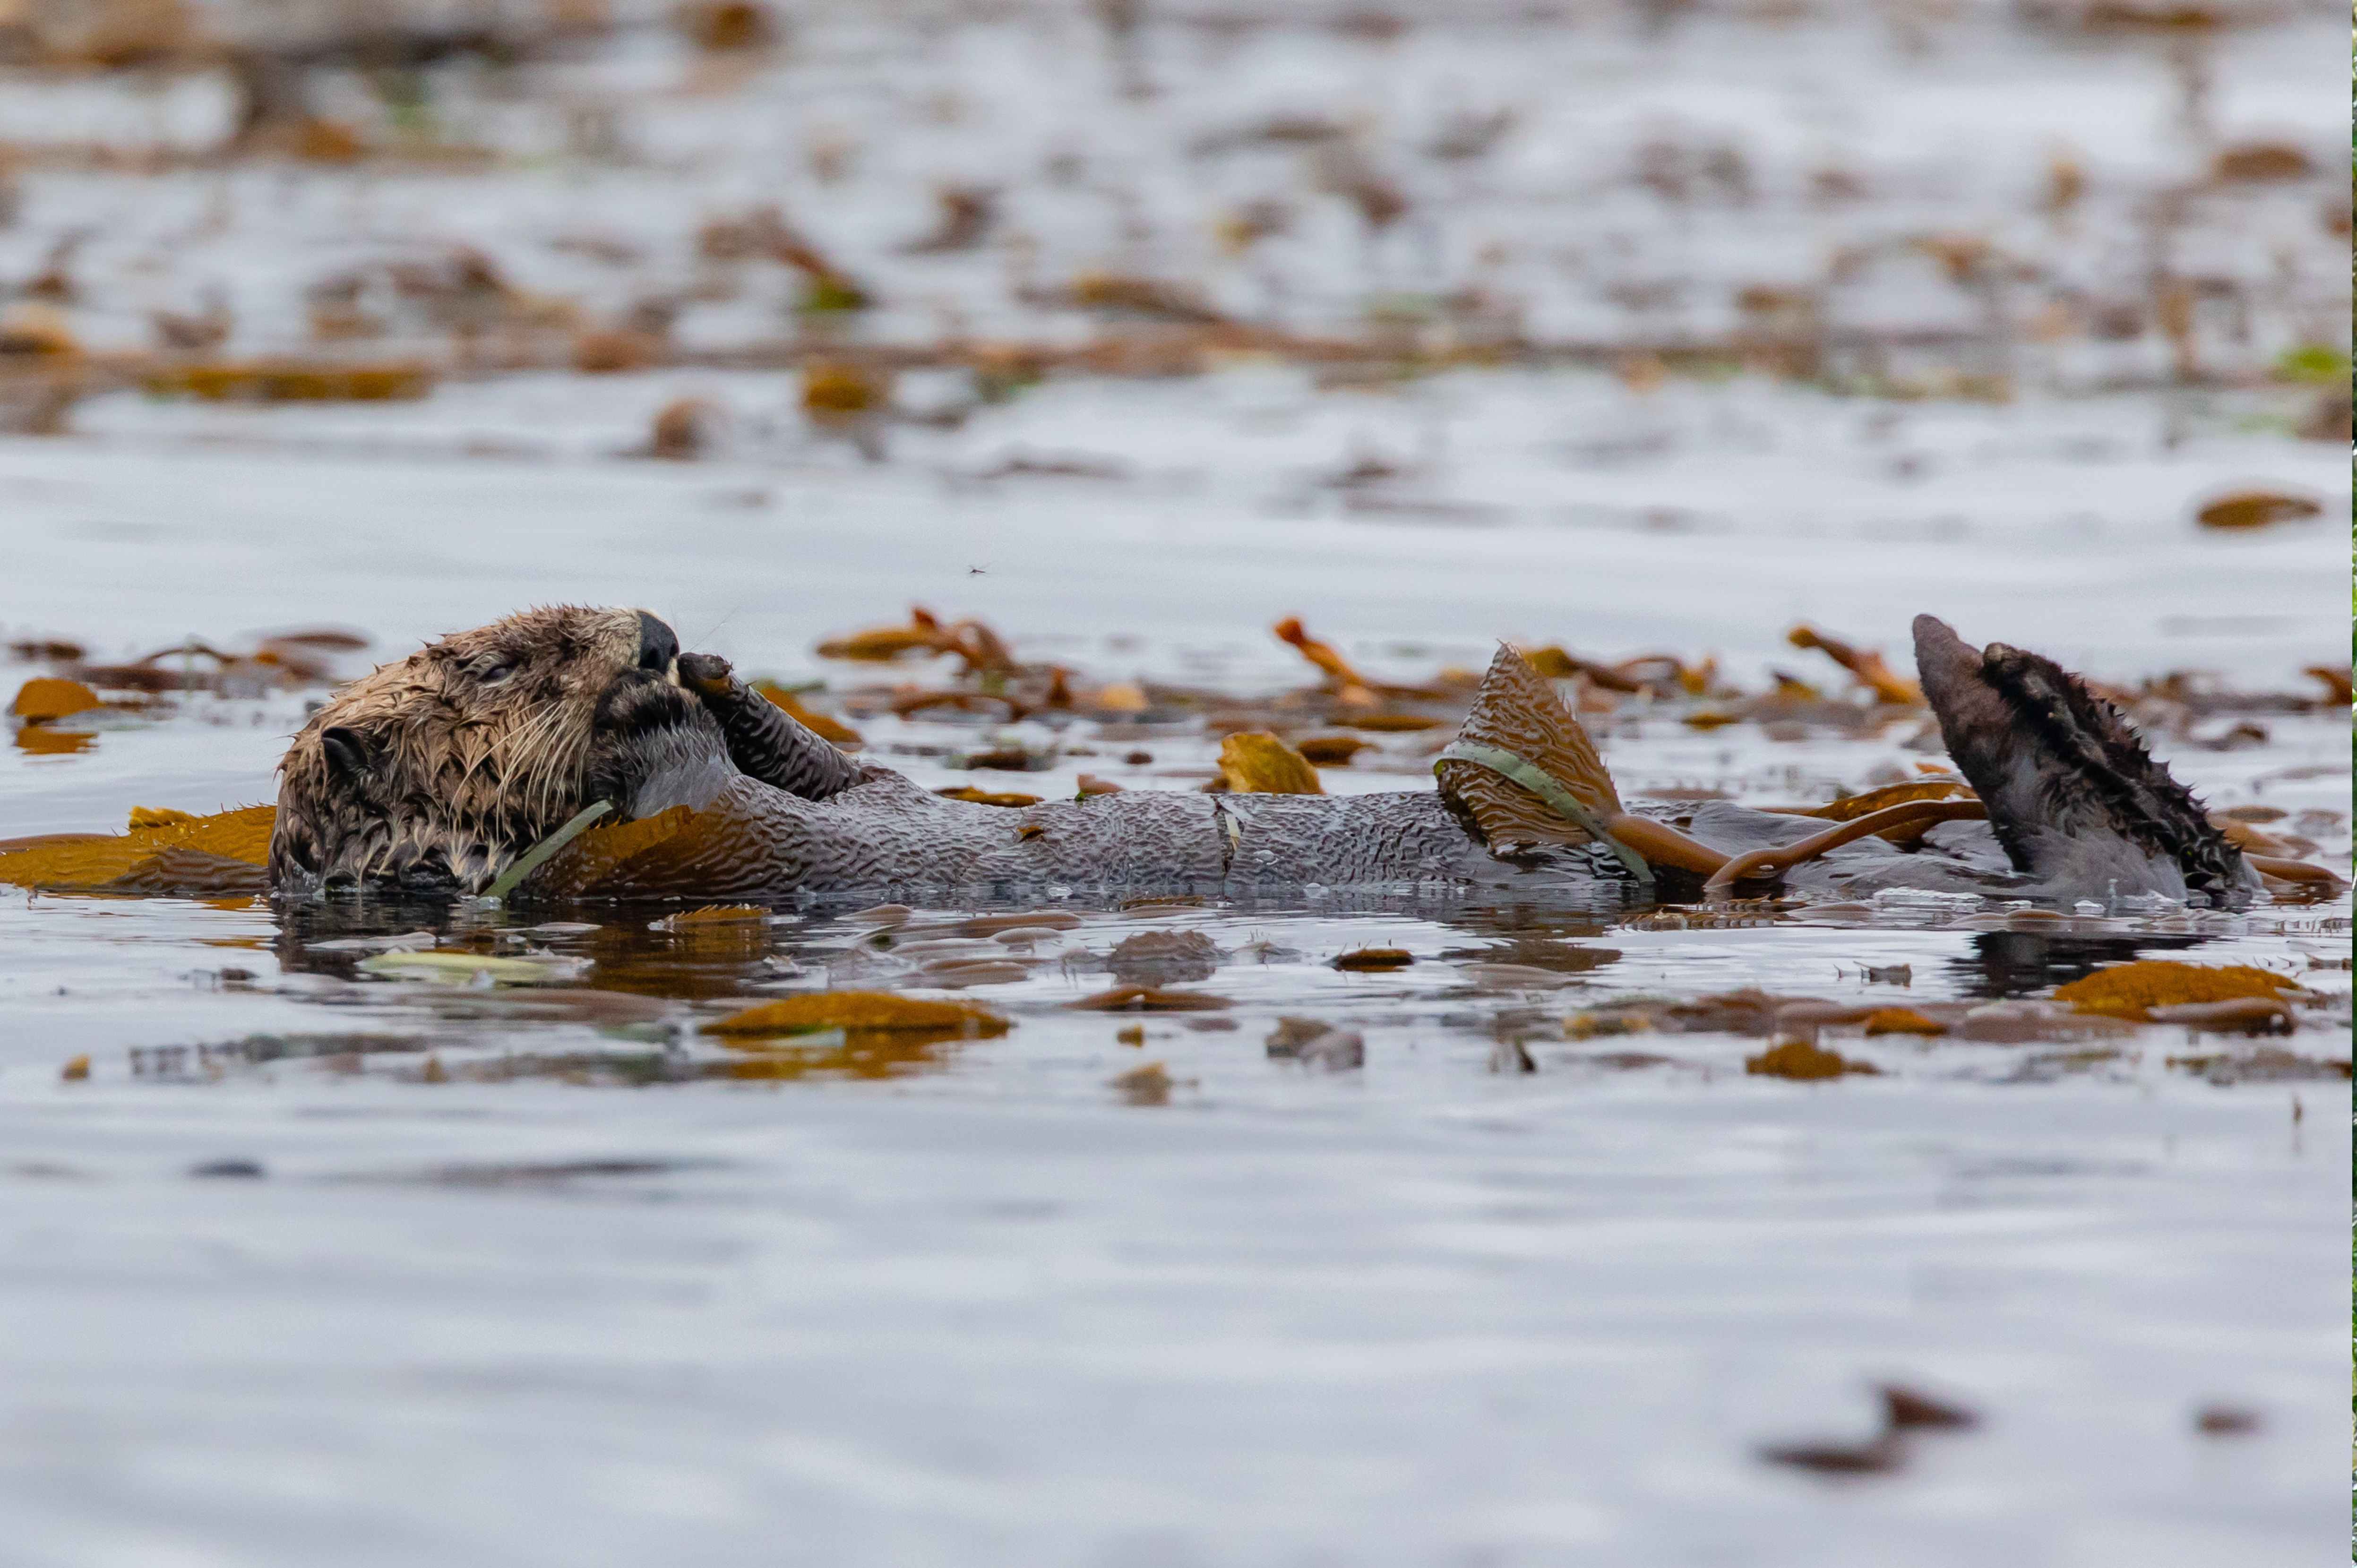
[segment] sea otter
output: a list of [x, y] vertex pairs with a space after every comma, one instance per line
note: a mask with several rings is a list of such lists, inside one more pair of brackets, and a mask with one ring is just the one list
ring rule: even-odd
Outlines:
[[1016, 810], [945, 799], [834, 747], [745, 685], [718, 657], [683, 652], [671, 627], [643, 609], [539, 608], [445, 639], [343, 689], [296, 736], [284, 760], [269, 874], [283, 894], [355, 886], [456, 895], [777, 900], [930, 890], [1017, 899], [1049, 888], [1247, 893], [1300, 886], [1480, 886], [1678, 897], [1790, 885], [1847, 895], [1907, 886], [2060, 898], [2156, 894], [2196, 903], [2240, 904], [2262, 886], [2255, 867], [2137, 740], [2118, 711], [2048, 659], [2001, 645], [1975, 650], [1929, 615], [1913, 624], [1918, 671], [1950, 753], [1979, 799], [1906, 802], [1841, 825], [1715, 802], [1694, 811], [1684, 830], [1624, 807], [1580, 725], [1521, 655], [1501, 647], [1431, 790], [1338, 797], [1137, 790]]

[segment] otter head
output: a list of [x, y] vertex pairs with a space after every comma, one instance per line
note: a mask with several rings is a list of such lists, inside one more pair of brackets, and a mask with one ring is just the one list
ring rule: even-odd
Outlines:
[[2017, 869], [2051, 884], [2093, 894], [2154, 892], [2223, 904], [2240, 901], [2258, 886], [2240, 851], [2212, 823], [2196, 798], [2149, 755], [2119, 710], [2049, 659], [2000, 643], [1975, 650], [1939, 619], [1925, 614], [1912, 622], [1918, 673], [1951, 756], [1986, 807], [1991, 828]]
[[366, 886], [420, 893], [478, 894], [527, 851], [596, 800], [608, 800], [622, 819], [701, 794], [727, 762], [716, 725], [673, 680], [679, 640], [660, 618], [634, 609], [558, 607], [529, 610], [480, 628], [452, 635], [339, 691], [296, 735], [284, 759], [270, 864], [273, 883], [283, 887]]

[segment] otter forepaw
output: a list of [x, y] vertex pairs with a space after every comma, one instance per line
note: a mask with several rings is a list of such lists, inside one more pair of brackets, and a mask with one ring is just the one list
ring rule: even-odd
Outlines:
[[675, 664], [682, 687], [695, 695], [718, 722], [726, 736], [731, 760], [741, 772], [806, 800], [823, 800], [861, 781], [861, 767], [736, 676], [728, 660], [707, 653], [683, 653]]
[[705, 653], [683, 653], [678, 656], [675, 668], [682, 685], [707, 701], [729, 699], [732, 686], [742, 690], [741, 683], [735, 681], [731, 663], [721, 656]]

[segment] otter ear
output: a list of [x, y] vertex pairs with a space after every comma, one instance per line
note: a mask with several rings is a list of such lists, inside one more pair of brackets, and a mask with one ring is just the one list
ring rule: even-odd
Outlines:
[[333, 726], [323, 731], [320, 739], [331, 780], [349, 783], [357, 782], [374, 771], [376, 757], [373, 743], [361, 732], [345, 726]]

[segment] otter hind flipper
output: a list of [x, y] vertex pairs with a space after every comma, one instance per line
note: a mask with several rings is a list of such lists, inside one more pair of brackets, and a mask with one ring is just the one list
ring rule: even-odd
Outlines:
[[[1533, 765], [1561, 786], [1600, 823], [1618, 818], [1624, 811], [1612, 779], [1584, 728], [1544, 678], [1512, 648], [1501, 645], [1484, 676], [1458, 736], [1459, 742], [1501, 750]], [[1594, 842], [1595, 834], [1525, 787], [1491, 768], [1445, 757], [1435, 766], [1440, 793], [1460, 818], [1470, 821], [1480, 840], [1496, 849], [1515, 844], [1580, 844]]]
[[861, 781], [864, 771], [860, 765], [737, 677], [727, 660], [714, 654], [680, 654], [677, 664], [681, 683], [696, 695], [722, 726], [731, 760], [743, 773], [805, 800], [824, 800]]
[[2123, 890], [2201, 894], [2223, 902], [2250, 889], [2256, 883], [2241, 853], [2211, 822], [2194, 795], [2149, 754], [2120, 711], [2050, 659], [1999, 643], [1975, 650], [1941, 620], [1925, 614], [1912, 623], [1919, 674], [1950, 755], [1986, 805], [1995, 834], [2018, 870], [2100, 894], [2115, 879]]

